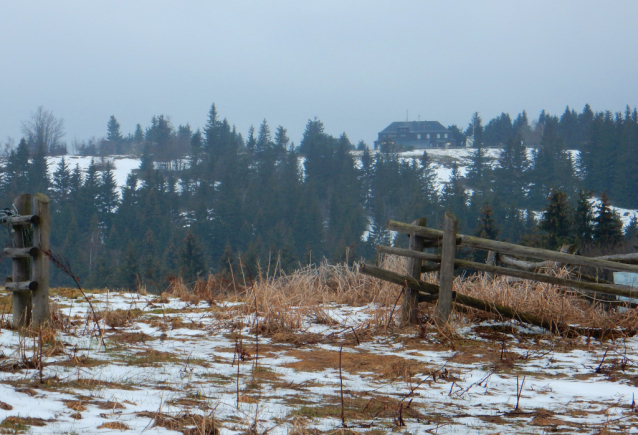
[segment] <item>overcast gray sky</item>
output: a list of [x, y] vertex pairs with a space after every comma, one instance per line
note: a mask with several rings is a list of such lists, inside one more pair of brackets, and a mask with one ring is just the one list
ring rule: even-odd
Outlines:
[[392, 121], [409, 119], [436, 120], [465, 127], [476, 110], [486, 121], [504, 111], [514, 115], [524, 109], [535, 119], [542, 108], [560, 115], [567, 104], [580, 111], [586, 102], [596, 110], [618, 110], [638, 104], [638, 1], [394, 1], [158, 1], [20, 1], [0, 0], [0, 139], [20, 137], [20, 125], [40, 104], [66, 121], [67, 141], [105, 135], [109, 115], [116, 115], [126, 135], [140, 122], [145, 128], [153, 115], [169, 114], [175, 126], [189, 122], [193, 127], [203, 127], [211, 104], [243, 133], [266, 118], [271, 126], [283, 125], [297, 144], [308, 119], [317, 116], [334, 136], [345, 131], [353, 142], [363, 139], [370, 145], [378, 132]]

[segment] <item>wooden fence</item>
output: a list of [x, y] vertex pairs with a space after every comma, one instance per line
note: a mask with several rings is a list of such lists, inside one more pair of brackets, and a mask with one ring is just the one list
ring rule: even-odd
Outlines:
[[13, 312], [13, 325], [18, 328], [43, 325], [50, 320], [49, 305], [49, 261], [44, 252], [49, 249], [50, 229], [49, 198], [45, 194], [37, 193], [32, 198], [30, 194], [23, 194], [15, 198], [13, 202], [14, 210], [10, 211], [8, 215], [2, 218], [3, 224], [7, 225], [12, 234], [11, 247], [4, 248], [3, 254], [12, 259], [12, 275], [6, 279], [5, 289], [12, 292]]
[[[447, 322], [452, 309], [452, 302], [485, 311], [495, 313], [507, 318], [515, 318], [524, 322], [562, 333], [568, 326], [545, 321], [536, 316], [518, 312], [511, 308], [473, 298], [453, 291], [454, 268], [466, 268], [484, 272], [564, 286], [598, 294], [638, 298], [638, 289], [632, 287], [615, 284], [584, 275], [579, 276], [580, 279], [569, 279], [532, 272], [537, 268], [555, 265], [573, 265], [618, 271], [638, 273], [638, 266], [630, 263], [638, 263], [638, 255], [632, 254], [594, 258], [575, 255], [564, 251], [559, 252], [538, 248], [534, 248], [470, 236], [457, 234], [457, 221], [453, 214], [445, 213], [443, 230], [427, 228], [425, 218], [418, 219], [411, 224], [389, 221], [387, 229], [410, 235], [409, 249], [378, 246], [379, 253], [409, 257], [406, 276], [364, 263], [360, 269], [362, 273], [404, 286], [404, 300], [402, 310], [402, 322], [407, 323], [417, 323], [417, 304], [422, 301], [436, 302], [436, 319], [439, 324]], [[457, 259], [455, 254], [457, 246], [489, 251], [487, 264]], [[439, 285], [427, 283], [420, 279], [423, 272], [439, 271]], [[425, 248], [441, 247], [441, 255], [423, 252]], [[493, 265], [497, 261], [525, 269], [521, 270]], [[507, 255], [538, 259], [544, 262], [532, 262], [520, 260]]]

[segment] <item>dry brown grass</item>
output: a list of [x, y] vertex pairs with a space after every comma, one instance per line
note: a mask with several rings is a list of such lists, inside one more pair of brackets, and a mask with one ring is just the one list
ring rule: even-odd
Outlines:
[[122, 430], [122, 431], [126, 430], [130, 430], [130, 428], [125, 423], [119, 422], [106, 422], [96, 428], [98, 429], [107, 429]]
[[[594, 301], [589, 297], [573, 289], [550, 284], [524, 280], [509, 283], [507, 277], [500, 276], [492, 280], [482, 275], [477, 275], [465, 278], [457, 277], [454, 282], [456, 290], [473, 297], [510, 307], [521, 312], [537, 315], [543, 319], [559, 324], [565, 324], [587, 328], [594, 328], [603, 330], [626, 329], [635, 328], [638, 323], [638, 313], [634, 309], [623, 312]], [[567, 270], [547, 271], [565, 279], [568, 275]]]
[[219, 431], [216, 423], [212, 416], [204, 416], [188, 413], [183, 413], [175, 415], [171, 415], [159, 412], [155, 413], [149, 412], [141, 412], [136, 414], [140, 416], [152, 418], [154, 421], [153, 427], [162, 427], [171, 430], [180, 432], [185, 435], [219, 435]]
[[[264, 273], [263, 269], [254, 281], [246, 282], [243, 276], [234, 275], [235, 282], [211, 274], [206, 280], [199, 279], [191, 290], [179, 278], [173, 281], [168, 291], [186, 302], [195, 303], [204, 300], [213, 306], [222, 299], [243, 302], [243, 304], [219, 314], [221, 320], [229, 322], [238, 314], [250, 315], [258, 312], [261, 321], [251, 326], [253, 331], [265, 336], [273, 337], [282, 342], [295, 342], [288, 335], [303, 328], [304, 323], [310, 318], [313, 323], [330, 325], [336, 322], [328, 315], [327, 308], [332, 304], [362, 305], [372, 304], [370, 327], [384, 329], [399, 319], [401, 300], [397, 300], [402, 287], [358, 273], [358, 265], [331, 265], [324, 261], [320, 264], [307, 266], [290, 273], [285, 273], [276, 266]], [[554, 285], [522, 280], [511, 282], [505, 277], [488, 278], [481, 274], [462, 277], [456, 277], [454, 290], [473, 297], [510, 307], [521, 312], [537, 315], [543, 319], [556, 323], [603, 330], [634, 328], [638, 321], [637, 310], [620, 311], [603, 304], [595, 302], [575, 290]], [[400, 273], [405, 273], [407, 259], [394, 256], [385, 256], [380, 263], [382, 268]], [[493, 315], [467, 309], [460, 313], [461, 318], [494, 318]], [[424, 320], [431, 315], [432, 305], [422, 304]], [[437, 274], [425, 274], [423, 280], [438, 284]], [[546, 272], [568, 277], [567, 270], [551, 271]]]

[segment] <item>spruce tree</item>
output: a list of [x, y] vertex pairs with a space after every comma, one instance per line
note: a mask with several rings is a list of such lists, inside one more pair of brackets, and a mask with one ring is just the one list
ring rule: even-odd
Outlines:
[[111, 162], [107, 162], [106, 168], [101, 174], [99, 186], [97, 187], [98, 193], [99, 214], [101, 222], [105, 224], [107, 230], [110, 230], [115, 210], [118, 206], [119, 202], [119, 196], [117, 191], [118, 187], [116, 182], [112, 164]]
[[[478, 237], [493, 240], [497, 240], [501, 231], [497, 226], [494, 217], [494, 212], [489, 203], [486, 202], [480, 212], [479, 221], [474, 234]], [[474, 261], [483, 263], [486, 259], [486, 253], [482, 250], [473, 253]]]
[[198, 276], [204, 272], [205, 268], [205, 263], [203, 257], [203, 249], [191, 231], [188, 231], [179, 250], [178, 261], [181, 277], [187, 282], [191, 282], [197, 279]]
[[597, 207], [597, 214], [594, 219], [593, 238], [596, 243], [603, 246], [610, 246], [612, 247], [622, 242], [623, 238], [622, 227], [622, 222], [619, 215], [611, 209], [608, 196], [603, 192], [600, 202]]
[[494, 170], [494, 189], [496, 193], [504, 203], [519, 206], [523, 205], [525, 195], [528, 184], [528, 180], [530, 163], [527, 157], [526, 149], [520, 135], [515, 138], [510, 139], [500, 153], [497, 166]]
[[51, 193], [52, 200], [53, 200], [59, 204], [67, 200], [69, 196], [71, 188], [71, 173], [64, 157], [63, 157], [58, 164], [53, 174]]
[[631, 245], [635, 245], [638, 241], [638, 219], [635, 212], [627, 225], [624, 236], [626, 242]]
[[494, 215], [494, 211], [490, 205], [487, 201], [484, 206], [480, 211], [479, 224], [475, 233], [477, 237], [494, 240], [498, 239], [500, 233], [500, 229], [496, 225], [493, 215]]
[[555, 249], [565, 243], [570, 242], [572, 224], [571, 220], [572, 212], [567, 200], [567, 196], [564, 192], [557, 190], [551, 190], [547, 201], [547, 205], [543, 211], [543, 215], [539, 224], [539, 228], [544, 231], [547, 245], [549, 249]]
[[118, 268], [118, 279], [119, 285], [131, 291], [135, 289], [137, 284], [139, 281], [139, 262], [137, 253], [133, 243], [129, 243], [127, 246]]
[[591, 192], [587, 192], [581, 189], [578, 194], [577, 203], [574, 211], [573, 226], [574, 224], [573, 230], [575, 241], [580, 245], [586, 244], [591, 242], [593, 234], [593, 212], [591, 200]]
[[441, 199], [442, 205], [445, 211], [452, 212], [459, 220], [459, 227], [462, 227], [467, 224], [468, 198], [465, 187], [463, 183], [458, 164], [454, 161], [452, 168], [452, 173], [449, 181], [443, 188]]
[[31, 163], [29, 166], [28, 175], [31, 193], [41, 192], [48, 195], [48, 191], [50, 186], [50, 180], [48, 172], [48, 164], [46, 156], [46, 150], [44, 146], [40, 146], [33, 155]]
[[117, 143], [123, 140], [123, 137], [120, 130], [120, 125], [113, 114], [109, 119], [107, 126], [107, 140], [112, 142]]
[[144, 134], [142, 129], [141, 124], [138, 123], [136, 126], [135, 133], [134, 131], [133, 139], [135, 143], [140, 144], [144, 139]]
[[468, 168], [466, 176], [469, 186], [477, 190], [481, 190], [483, 191], [489, 188], [491, 175], [491, 167], [483, 147], [479, 146], [471, 155], [471, 162]]
[[31, 169], [30, 161], [30, 153], [28, 145], [25, 139], [22, 139], [16, 149], [11, 151], [8, 157], [6, 166], [2, 175], [2, 192], [6, 202], [12, 202], [14, 197], [22, 193], [27, 193], [30, 186], [29, 173]]

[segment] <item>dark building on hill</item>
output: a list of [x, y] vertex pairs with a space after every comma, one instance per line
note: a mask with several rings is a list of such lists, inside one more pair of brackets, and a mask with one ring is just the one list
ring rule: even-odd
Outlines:
[[456, 140], [453, 137], [453, 133], [437, 121], [412, 121], [410, 122], [394, 122], [377, 134], [378, 138], [374, 143], [374, 148], [377, 150], [382, 143], [391, 143], [416, 149], [439, 148], [452, 148], [457, 146]]

